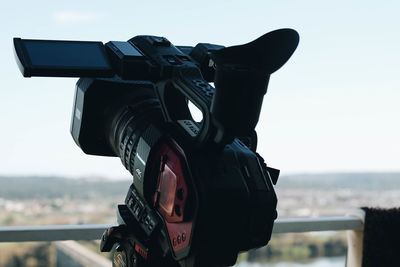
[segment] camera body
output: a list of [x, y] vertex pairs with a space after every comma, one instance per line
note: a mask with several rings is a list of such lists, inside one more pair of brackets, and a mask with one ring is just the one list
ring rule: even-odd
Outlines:
[[[148, 36], [137, 36], [126, 42], [111, 41], [105, 44], [89, 42], [47, 41], [14, 39], [16, 58], [22, 73], [27, 77], [34, 76], [84, 77], [77, 82], [71, 127], [71, 133], [75, 141], [86, 154], [120, 157], [123, 164], [133, 176], [133, 182], [129, 190], [124, 204], [118, 207], [118, 226], [107, 229], [102, 238], [101, 251], [109, 251], [114, 247], [114, 266], [225, 266], [235, 264], [238, 252], [266, 245], [272, 233], [273, 223], [277, 216], [276, 208], [277, 200], [273, 185], [278, 179], [279, 171], [266, 166], [261, 156], [256, 153], [257, 137], [254, 129], [258, 121], [264, 94], [266, 93], [270, 74], [280, 68], [291, 56], [298, 44], [298, 33], [289, 29], [282, 29], [266, 34], [254, 41], [244, 45], [229, 47], [201, 43], [194, 47], [184, 46], [176, 47], [164, 37]], [[203, 117], [202, 122], [195, 122], [188, 107], [188, 100], [201, 110]], [[87, 52], [77, 60], [70, 56], [83, 50]], [[54, 54], [58, 62], [52, 62]], [[216, 89], [208, 83], [214, 82]]]

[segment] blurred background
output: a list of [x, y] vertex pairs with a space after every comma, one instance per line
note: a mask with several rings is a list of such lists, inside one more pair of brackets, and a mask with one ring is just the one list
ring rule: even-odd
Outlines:
[[[69, 132], [69, 127], [76, 79], [54, 78], [23, 78], [14, 60], [12, 37], [45, 39], [109, 41], [114, 40], [125, 41], [136, 35], [144, 34], [164, 36], [177, 45], [194, 45], [201, 42], [229, 45], [246, 43], [269, 31], [281, 28], [293, 28], [301, 34], [299, 47], [286, 65], [272, 75], [257, 129], [259, 137], [259, 152], [270, 166], [282, 170], [277, 188], [279, 217], [343, 215], [349, 210], [362, 206], [394, 207], [399, 205], [400, 187], [400, 66], [400, 33], [399, 2], [392, 0], [382, 2], [374, 1], [207, 1], [196, 2], [178, 1], [71, 1], [8, 1], [3, 3], [0, 18], [0, 125], [0, 225], [99, 223], [113, 223], [116, 203], [122, 202], [132, 178], [118, 159], [85, 155], [74, 142]], [[274, 236], [271, 246], [241, 257], [253, 263], [269, 261], [269, 266], [296, 266], [300, 262], [308, 266], [343, 266], [346, 247], [343, 233]], [[0, 265], [16, 266], [19, 258], [26, 264], [25, 257], [32, 258], [30, 266], [39, 266], [39, 257], [29, 256], [33, 249], [26, 248], [27, 253], [16, 254], [12, 244], [1, 244]]]

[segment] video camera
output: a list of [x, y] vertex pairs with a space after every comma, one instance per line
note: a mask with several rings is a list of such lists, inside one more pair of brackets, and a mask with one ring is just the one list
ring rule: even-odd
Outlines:
[[[14, 38], [16, 60], [24, 77], [40, 76], [53, 77], [82, 77], [77, 81], [71, 128], [71, 133], [76, 143], [86, 154], [106, 156], [118, 156], [126, 168], [133, 176], [133, 182], [128, 191], [124, 205], [118, 205], [118, 226], [109, 228], [102, 236], [101, 251], [113, 251], [113, 266], [229, 266], [235, 264], [239, 252], [266, 245], [270, 239], [274, 221], [277, 217], [276, 207], [277, 201], [273, 185], [277, 182], [279, 170], [268, 167], [260, 155], [256, 153], [257, 139], [255, 129], [270, 76], [288, 60], [298, 45], [299, 37], [296, 31], [289, 29], [281, 29], [266, 34], [247, 44], [229, 47], [199, 42], [195, 47], [175, 46], [164, 37], [148, 36], [137, 36], [126, 42], [110, 41], [104, 45], [100, 42], [36, 40]], [[202, 112], [202, 120], [198, 122], [194, 120], [188, 106], [189, 101]], [[209, 83], [214, 82], [215, 88]]]

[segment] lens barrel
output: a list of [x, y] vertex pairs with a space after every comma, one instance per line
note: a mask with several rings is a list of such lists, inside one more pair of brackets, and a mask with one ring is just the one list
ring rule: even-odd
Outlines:
[[[147, 131], [150, 128], [161, 123], [162, 119], [162, 115], [159, 101], [155, 98], [147, 98], [143, 99], [137, 99], [135, 102], [128, 105], [123, 108], [118, 115], [110, 132], [110, 145], [117, 156], [119, 156], [126, 169], [133, 175], [137, 175], [134, 169], [136, 159], [138, 159], [137, 154], [137, 150], [140, 139]], [[147, 160], [139, 157], [139, 160]]]

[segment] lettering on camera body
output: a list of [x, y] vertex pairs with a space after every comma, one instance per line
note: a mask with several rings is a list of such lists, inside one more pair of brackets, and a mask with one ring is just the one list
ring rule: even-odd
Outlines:
[[197, 125], [191, 120], [178, 120], [178, 122], [181, 126], [183, 128], [193, 137], [196, 137], [198, 135], [199, 131], [199, 129]]
[[172, 241], [172, 245], [175, 247], [186, 241], [186, 233], [179, 234], [178, 232], [178, 235], [173, 238]]

